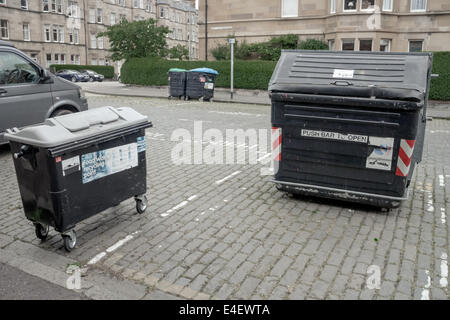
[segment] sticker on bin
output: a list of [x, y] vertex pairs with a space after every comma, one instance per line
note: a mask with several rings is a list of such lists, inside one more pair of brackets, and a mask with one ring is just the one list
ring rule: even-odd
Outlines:
[[302, 136], [306, 137], [317, 138], [328, 139], [345, 141], [352, 142], [363, 143], [367, 143], [368, 141], [368, 136], [359, 135], [355, 134], [343, 134], [335, 132], [324, 131], [312, 130], [302, 129], [301, 134]]
[[145, 136], [141, 137], [138, 137], [137, 140], [137, 147], [138, 153], [142, 152], [146, 150], [146, 145]]
[[210, 90], [212, 90], [214, 87], [214, 83], [205, 83], [204, 88]]
[[82, 178], [83, 184], [129, 169], [138, 166], [138, 147], [137, 142], [125, 145], [116, 147], [91, 153], [85, 154], [81, 156]]
[[73, 157], [63, 160], [62, 161], [62, 166], [63, 176], [69, 175], [69, 174], [80, 171], [80, 157], [78, 156], [74, 157]]
[[353, 79], [354, 75], [354, 70], [349, 70], [335, 69], [333, 74], [333, 78], [334, 78]]
[[394, 142], [394, 138], [374, 137], [370, 136], [368, 144], [370, 148], [374, 148], [368, 157], [366, 161], [366, 168], [372, 169], [376, 169], [390, 171], [392, 167], [393, 149]]

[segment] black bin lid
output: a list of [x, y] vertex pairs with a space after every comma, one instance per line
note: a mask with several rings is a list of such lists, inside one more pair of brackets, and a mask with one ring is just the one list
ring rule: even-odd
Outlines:
[[423, 102], [427, 94], [429, 71], [432, 65], [432, 53], [398, 53], [329, 51], [283, 50], [269, 84], [269, 91], [276, 92], [312, 94], [357, 97], [362, 97]]

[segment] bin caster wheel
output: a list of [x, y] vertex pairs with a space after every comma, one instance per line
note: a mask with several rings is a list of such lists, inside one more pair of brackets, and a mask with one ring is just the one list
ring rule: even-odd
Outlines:
[[144, 196], [143, 197], [135, 199], [136, 203], [136, 211], [140, 214], [144, 213], [146, 211], [148, 203], [147, 198], [148, 197]]
[[76, 245], [77, 240], [75, 231], [73, 229], [72, 231], [68, 233], [62, 234], [63, 241], [65, 250], [68, 252], [71, 252], [74, 248]]
[[39, 240], [45, 241], [48, 235], [49, 231], [49, 226], [45, 226], [41, 224], [37, 223], [35, 225], [35, 231], [37, 238], [41, 239]]

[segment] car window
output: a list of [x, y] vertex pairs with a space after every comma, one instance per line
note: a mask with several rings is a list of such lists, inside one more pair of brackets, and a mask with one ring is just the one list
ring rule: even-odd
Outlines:
[[38, 83], [40, 78], [39, 72], [38, 68], [25, 59], [14, 53], [10, 52], [0, 52], [0, 84], [7, 85], [13, 84], [28, 83]]

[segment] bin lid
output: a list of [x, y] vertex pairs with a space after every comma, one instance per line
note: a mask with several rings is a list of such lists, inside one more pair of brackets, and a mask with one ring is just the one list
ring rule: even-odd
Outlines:
[[432, 65], [432, 53], [403, 53], [357, 52], [344, 51], [340, 52], [329, 51], [283, 50], [269, 83], [269, 92], [283, 92], [345, 96], [362, 97], [423, 102], [427, 94], [429, 71]]
[[188, 70], [184, 69], [176, 68], [172, 68], [168, 70], [170, 71], [168, 72], [185, 72]]
[[205, 68], [206, 67], [202, 68], [198, 68], [192, 69], [189, 71], [194, 72], [200, 72], [212, 74], [219, 75], [219, 74], [216, 70], [209, 68]]
[[52, 118], [46, 119], [44, 123], [30, 126], [19, 129], [15, 128], [6, 130], [5, 138], [8, 140], [23, 143], [29, 145], [46, 148], [54, 147], [77, 141], [140, 124], [148, 122], [148, 117], [141, 114], [131, 108], [125, 107], [118, 108], [110, 107], [102, 107], [82, 112], [64, 115]]

